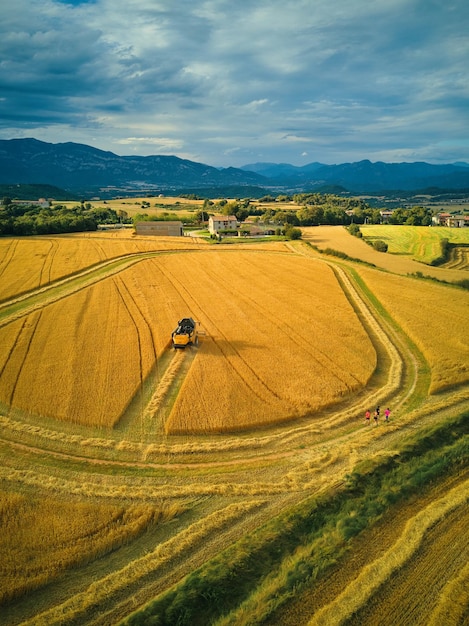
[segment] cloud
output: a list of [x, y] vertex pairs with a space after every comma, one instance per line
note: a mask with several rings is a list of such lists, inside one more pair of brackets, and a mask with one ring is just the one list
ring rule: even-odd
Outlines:
[[469, 80], [466, 67], [469, 56], [469, 5], [463, 0], [353, 0], [247, 0], [241, 4], [225, 0], [133, 0], [60, 1], [56, 0], [17, 0], [0, 6], [0, 137], [32, 136], [48, 141], [78, 141], [118, 152], [124, 149], [143, 154], [168, 151], [216, 165], [239, 165], [254, 159], [302, 163], [308, 154], [312, 160], [331, 162], [407, 154], [425, 154], [428, 160], [439, 160], [442, 154], [462, 159], [468, 136]]
[[117, 144], [128, 146], [134, 151], [138, 151], [142, 145], [149, 146], [151, 147], [151, 149], [163, 154], [172, 153], [179, 151], [183, 148], [183, 142], [177, 139], [162, 137], [128, 137], [117, 140]]

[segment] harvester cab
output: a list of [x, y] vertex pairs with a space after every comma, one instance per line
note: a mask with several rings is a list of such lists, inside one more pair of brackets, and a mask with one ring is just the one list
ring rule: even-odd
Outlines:
[[173, 347], [177, 349], [181, 348], [183, 349], [189, 345], [198, 345], [198, 335], [197, 322], [190, 318], [184, 318], [180, 320], [179, 319], [177, 328], [172, 333], [172, 341]]

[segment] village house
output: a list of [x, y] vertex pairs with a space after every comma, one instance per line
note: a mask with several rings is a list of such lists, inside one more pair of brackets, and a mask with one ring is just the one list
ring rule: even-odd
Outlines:
[[445, 212], [441, 212], [432, 218], [432, 222], [437, 225], [441, 226], [445, 226], [454, 228], [469, 227], [469, 215], [456, 215]]
[[392, 217], [394, 211], [392, 210], [382, 210], [380, 211], [381, 221], [383, 223], [388, 223], [390, 218]]
[[454, 215], [450, 217], [448, 226], [456, 228], [466, 227], [469, 227], [469, 217], [467, 214], [466, 216], [460, 215]]
[[237, 229], [239, 224], [237, 218], [233, 216], [215, 215], [217, 216], [210, 216], [208, 224], [209, 231], [211, 235], [217, 235], [221, 233], [225, 234], [237, 234]]

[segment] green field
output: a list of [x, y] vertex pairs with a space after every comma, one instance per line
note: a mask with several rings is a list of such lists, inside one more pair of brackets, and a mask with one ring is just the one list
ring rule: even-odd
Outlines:
[[469, 245], [469, 229], [458, 228], [394, 225], [365, 225], [360, 227], [364, 240], [371, 243], [376, 240], [384, 240], [388, 245], [388, 253], [404, 255], [408, 255], [415, 259], [424, 263], [430, 264], [441, 255], [441, 239], [446, 239], [451, 243]]

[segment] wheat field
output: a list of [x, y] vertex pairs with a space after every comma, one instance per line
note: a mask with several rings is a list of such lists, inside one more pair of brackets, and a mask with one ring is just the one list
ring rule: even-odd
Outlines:
[[[0, 566], [2, 623], [6, 625], [130, 624], [133, 613], [174, 596], [172, 608], [148, 619], [169, 624], [270, 624], [302, 626], [311, 623], [381, 625], [392, 615], [393, 624], [426, 623], [463, 626], [468, 615], [467, 576], [467, 418], [469, 414], [468, 345], [464, 332], [469, 301], [464, 290], [407, 276], [409, 258], [384, 254], [386, 271], [326, 255], [304, 242], [209, 244], [195, 238], [159, 239], [114, 232], [79, 236], [0, 240], [2, 299], [0, 306]], [[408, 445], [418, 446], [440, 428], [446, 433], [437, 462], [431, 456], [422, 472], [423, 486], [399, 501], [393, 471], [405, 470]], [[351, 489], [339, 518], [328, 512], [324, 532], [318, 525], [322, 509], [351, 484], [357, 471], [363, 472], [365, 488], [374, 476], [383, 477], [391, 505], [384, 509], [384, 492], [378, 490], [365, 504], [362, 532], [354, 534], [359, 514], [360, 489]], [[338, 249], [345, 245], [351, 258], [373, 250], [342, 229], [308, 229], [305, 241]], [[176, 352], [169, 341], [177, 319], [190, 315], [199, 323], [200, 345]], [[363, 413], [378, 406], [391, 408], [390, 422], [366, 425]], [[464, 271], [433, 268], [435, 277], [460, 279]], [[219, 593], [224, 575], [227, 581], [227, 610]], [[408, 480], [419, 476], [409, 452]], [[199, 601], [215, 615], [191, 612]], [[435, 472], [444, 461], [450, 467], [440, 480]], [[285, 549], [296, 529], [300, 540]], [[250, 579], [260, 567], [258, 582]]]
[[[5, 405], [31, 413], [87, 425], [112, 426], [117, 423], [128, 405], [139, 393], [148, 375], [158, 384], [158, 363], [167, 349], [171, 331], [179, 318], [190, 315], [199, 320], [205, 334], [199, 350], [181, 388], [166, 427], [166, 432], [220, 431], [289, 419], [318, 410], [363, 387], [376, 367], [376, 355], [367, 335], [329, 267], [310, 260], [298, 260], [288, 253], [281, 255], [241, 251], [223, 255], [214, 251], [206, 254], [162, 255], [142, 262], [27, 316], [0, 329], [0, 343], [3, 347], [0, 363], [0, 399]], [[328, 332], [331, 318], [334, 326], [333, 336]]]
[[184, 510], [182, 506], [163, 502], [159, 506], [141, 505], [125, 505], [50, 497], [45, 498], [29, 497], [21, 493], [1, 492], [0, 511], [2, 522], [2, 532], [0, 538], [0, 551], [2, 558], [0, 569], [0, 604], [49, 583], [74, 566], [85, 564], [130, 542], [151, 528], [173, 518]]
[[431, 380], [430, 393], [436, 393], [469, 381], [469, 339], [465, 330], [469, 314], [469, 294], [465, 291], [450, 288], [411, 278], [392, 275], [383, 276], [374, 270], [362, 269], [359, 271], [371, 289], [395, 319], [424, 353], [431, 367]]
[[132, 230], [125, 229], [104, 234], [99, 232], [83, 233], [49, 237], [0, 238], [0, 276], [2, 284], [0, 299], [3, 300], [46, 285], [82, 270], [115, 258], [151, 251], [187, 249], [201, 244], [190, 238], [178, 239], [172, 238], [136, 237]]

